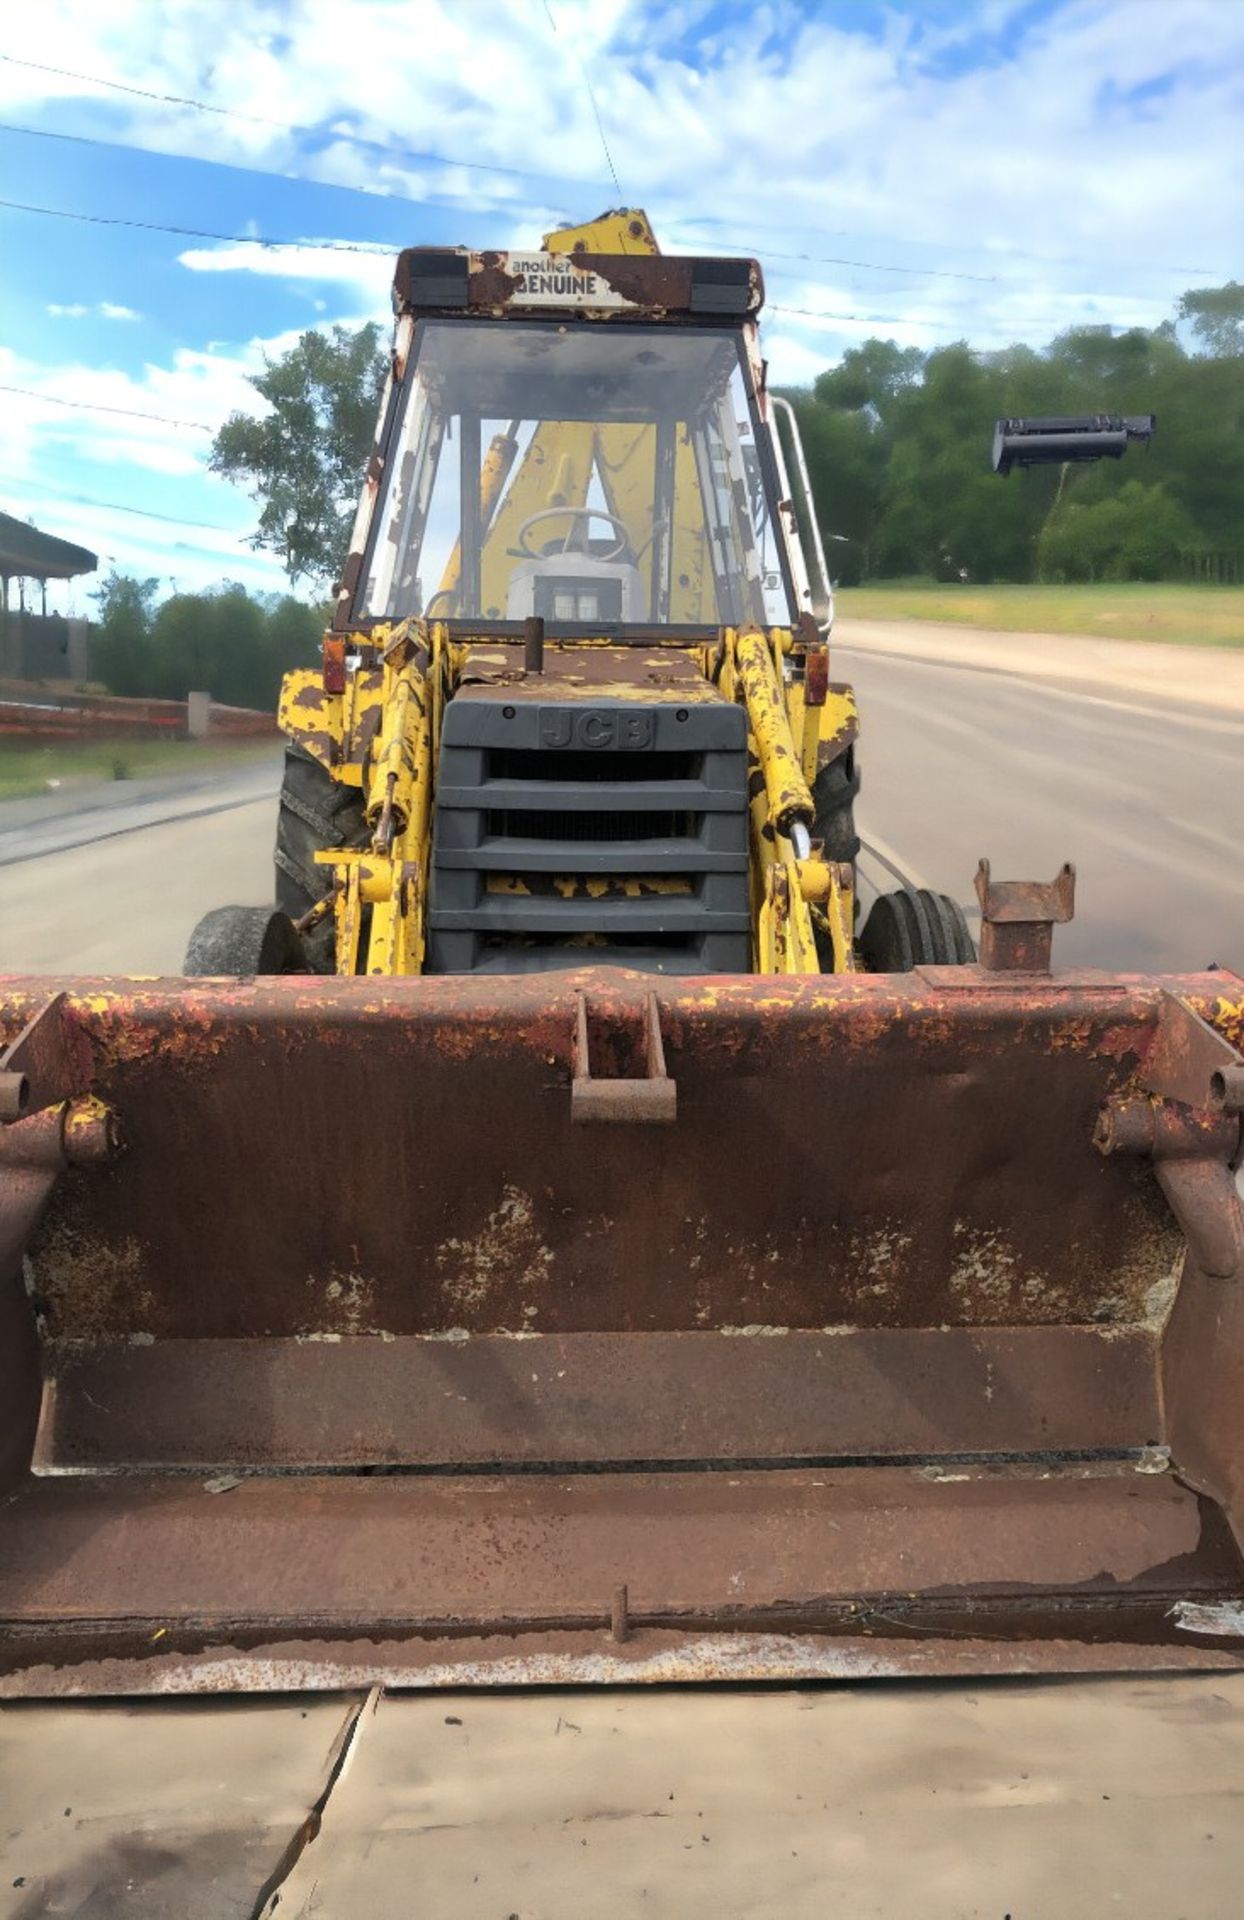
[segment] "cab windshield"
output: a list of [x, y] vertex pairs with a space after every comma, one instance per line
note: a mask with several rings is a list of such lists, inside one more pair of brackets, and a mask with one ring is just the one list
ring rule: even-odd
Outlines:
[[745, 622], [785, 625], [792, 617], [786, 562], [773, 522], [774, 485], [768, 446], [759, 444], [739, 334], [719, 329], [549, 322], [424, 320], [417, 325], [413, 358], [385, 462], [386, 481], [373, 527], [358, 613], [374, 617], [428, 616], [516, 622], [533, 613], [570, 626], [712, 626]]

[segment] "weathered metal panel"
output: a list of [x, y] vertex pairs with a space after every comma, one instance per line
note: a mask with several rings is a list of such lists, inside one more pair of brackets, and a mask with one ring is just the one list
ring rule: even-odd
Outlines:
[[938, 1459], [994, 1453], [1075, 1456], [1138, 1453], [1162, 1437], [1156, 1336], [1148, 1329], [1045, 1328], [788, 1331], [755, 1326], [715, 1331], [311, 1338], [162, 1340], [149, 1344], [107, 1344], [59, 1353], [45, 1393], [35, 1467], [41, 1472], [90, 1473], [143, 1468], [186, 1470], [549, 1465], [564, 1463]]
[[[545, 978], [332, 981], [70, 986], [64, 1014], [92, 1055], [97, 1086], [116, 1109], [129, 1148], [113, 1168], [65, 1175], [30, 1257], [49, 1341], [367, 1333], [666, 1330], [755, 1325], [957, 1326], [1148, 1323], [1166, 1299], [1181, 1240], [1148, 1168], [1095, 1152], [1092, 1127], [1103, 1099], [1128, 1086], [1150, 1038], [1160, 996], [1142, 985], [932, 986], [924, 977], [661, 983], [660, 1022], [680, 1115], [673, 1134], [620, 1127], [605, 1138], [571, 1125], [577, 991], [588, 991], [595, 1073], [643, 1075], [645, 978], [591, 971]], [[16, 1025], [28, 1002], [14, 986], [4, 1016]]]
[[[1244, 1017], [1244, 984], [1220, 973], [1153, 983], [1088, 975], [1020, 978], [960, 967], [896, 977], [660, 980], [603, 969], [553, 977], [67, 983], [52, 1018], [79, 1102], [114, 1115], [126, 1148], [111, 1163], [64, 1170], [23, 1268], [5, 1275], [10, 1403], [0, 1524], [0, 1658], [9, 1692], [259, 1684], [374, 1678], [635, 1678], [845, 1672], [846, 1642], [883, 1641], [879, 1671], [916, 1671], [988, 1636], [1006, 1671], [1092, 1658], [1143, 1665], [1237, 1656], [1244, 1490], [1235, 1414], [1243, 1337], [1214, 1264], [1239, 1224], [1222, 1197], [1239, 1118], [1153, 1105], [1171, 994], [1235, 1046]], [[654, 1016], [674, 1097], [670, 1125], [575, 1126], [575, 1065], [626, 1087], [651, 1071]], [[46, 998], [42, 982], [0, 985], [0, 1039], [13, 1039]], [[39, 1381], [44, 1411], [34, 1477], [24, 1469]], [[1186, 1227], [1193, 1261], [1169, 1315], [1185, 1241], [1165, 1195]]]

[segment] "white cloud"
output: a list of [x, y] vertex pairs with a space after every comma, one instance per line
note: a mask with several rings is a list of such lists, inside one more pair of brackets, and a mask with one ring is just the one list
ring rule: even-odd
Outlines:
[[[835, 9], [779, 0], [737, 9], [711, 39], [695, 40], [714, 10], [690, 0], [657, 7], [634, 0], [554, 0], [555, 32], [542, 5], [499, 0], [422, 0], [416, 17], [394, 0], [255, 0], [243, 10], [222, 10], [215, 0], [180, 0], [153, 13], [145, 0], [48, 0], [11, 23], [10, 50], [40, 60], [50, 42], [74, 46], [74, 66], [161, 94], [202, 99], [229, 112], [208, 115], [7, 66], [11, 106], [65, 100], [104, 100], [128, 142], [413, 198], [450, 202], [492, 223], [497, 244], [531, 243], [545, 226], [615, 201], [585, 81], [589, 77], [627, 201], [645, 204], [670, 243], [699, 241], [995, 275], [984, 284], [872, 273], [828, 259], [801, 274], [897, 318], [924, 342], [1016, 323], [1031, 341], [1075, 315], [1074, 295], [1087, 289], [1105, 319], [1168, 310], [1182, 282], [1153, 263], [1228, 268], [1227, 242], [1238, 223], [1243, 152], [1238, 136], [1244, 7], [1219, 0], [1069, 0], [1030, 21], [1020, 0], [967, 0], [946, 20], [918, 5], [883, 12], [878, 36], [855, 28]], [[313, 243], [296, 254], [197, 248], [182, 257], [195, 271], [248, 271], [348, 286], [367, 312], [384, 310], [388, 267], [365, 256], [333, 256]], [[793, 267], [771, 260], [771, 298], [789, 305]], [[287, 131], [282, 121], [325, 129], [314, 145]], [[549, 169], [547, 180], [482, 168]], [[941, 332], [921, 317], [936, 304]], [[1017, 44], [988, 40], [1005, 29]]]
[[301, 246], [276, 249], [250, 243], [188, 248], [178, 255], [180, 265], [199, 273], [245, 272], [278, 279], [328, 281], [349, 289], [365, 317], [387, 319], [391, 314], [389, 293], [393, 274], [393, 254], [352, 252], [309, 242]]
[[[384, 226], [411, 243], [427, 236], [427, 202], [458, 208], [471, 242], [530, 246], [546, 228], [618, 203], [645, 205], [670, 250], [755, 251], [765, 264], [771, 308], [766, 343], [775, 381], [805, 380], [869, 332], [924, 346], [964, 336], [983, 345], [1045, 341], [1071, 322], [1152, 324], [1169, 314], [1184, 286], [1229, 275], [1244, 191], [1244, 145], [1239, 138], [1244, 5], [1226, 0], [1067, 0], [1038, 15], [1022, 0], [961, 0], [954, 8], [879, 6], [876, 34], [855, 27], [855, 10], [770, 0], [723, 10], [701, 0], [552, 0], [556, 32], [539, 0], [351, 0], [255, 0], [232, 10], [215, 1], [45, 0], [6, 22], [5, 51], [40, 62], [49, 45], [73, 47], [73, 67], [155, 93], [202, 100], [224, 111], [210, 114], [6, 65], [8, 117], [48, 108], [45, 123], [159, 150], [330, 183], [392, 198]], [[0, 376], [41, 390], [42, 406], [5, 408], [19, 458], [40, 444], [170, 475], [200, 467], [208, 437], [126, 418], [65, 414], [47, 396], [84, 397], [217, 425], [232, 407], [254, 402], [246, 381], [264, 343], [249, 341], [122, 375], [75, 365]], [[391, 257], [329, 249], [327, 214], [300, 248], [278, 251], [247, 243], [189, 247], [179, 257], [189, 272], [281, 281], [318, 315], [387, 316]], [[256, 176], [250, 232], [290, 231], [264, 217], [266, 183]], [[585, 76], [599, 107], [621, 186], [610, 183]], [[320, 128], [310, 142], [279, 123]]]
[[[5, 392], [4, 510], [34, 517], [40, 526], [86, 545], [101, 555], [101, 567], [176, 577], [182, 586], [206, 585], [223, 577], [239, 578], [257, 589], [278, 589], [285, 579], [273, 559], [256, 554], [245, 542], [254, 525], [254, 508], [241, 491], [206, 471], [212, 433], [234, 409], [254, 410], [261, 405], [246, 376], [293, 344], [297, 334], [283, 333], [223, 353], [179, 348], [166, 365], [151, 361], [135, 374], [77, 363], [39, 364], [0, 346], [0, 382], [23, 392]], [[149, 506], [168, 523], [134, 510]], [[78, 494], [96, 496], [96, 504], [81, 504]], [[63, 487], [62, 500], [44, 498]], [[153, 492], [152, 475], [166, 484]]]
[[113, 321], [138, 321], [141, 317], [137, 311], [126, 306], [104, 301], [91, 305], [79, 303], [64, 304], [52, 302], [47, 304], [46, 311], [52, 317], [77, 319], [90, 317]]

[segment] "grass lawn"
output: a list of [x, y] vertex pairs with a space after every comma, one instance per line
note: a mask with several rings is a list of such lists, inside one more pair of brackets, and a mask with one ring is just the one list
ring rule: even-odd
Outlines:
[[1223, 646], [1244, 646], [1244, 587], [1223, 587], [1188, 584], [1016, 585], [981, 586], [899, 582], [841, 589], [835, 596], [838, 615], [847, 619], [926, 620], [1002, 631], [1080, 634], [1093, 637]]
[[162, 774], [196, 775], [274, 751], [275, 741], [199, 742], [160, 739], [152, 741], [78, 742], [48, 745], [17, 741], [0, 742], [0, 800], [47, 792], [53, 781], [65, 786], [112, 780], [127, 780]]

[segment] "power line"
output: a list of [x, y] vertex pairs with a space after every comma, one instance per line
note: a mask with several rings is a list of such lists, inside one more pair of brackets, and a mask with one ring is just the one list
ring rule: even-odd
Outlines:
[[60, 490], [23, 477], [16, 487], [10, 486], [8, 490], [10, 499], [34, 491], [49, 496], [54, 504], [79, 506], [112, 512], [119, 512], [179, 527], [216, 532], [232, 535], [240, 535], [240, 530], [221, 523], [210, 523], [173, 516], [116, 502], [111, 502], [87, 496], [66, 493]]
[[[868, 323], [957, 328], [961, 323], [952, 315], [841, 313], [770, 303], [765, 310], [769, 313], [819, 320], [830, 326], [842, 321]], [[1097, 316], [1081, 315], [1061, 323], [1051, 315], [1022, 317], [1007, 314], [987, 322], [983, 316], [977, 315], [974, 322], [977, 326], [987, 324], [995, 328], [1011, 326], [1037, 328], [1043, 327], [1108, 326], [1128, 332], [1136, 328], [1149, 332], [1153, 329], [1144, 322], [1107, 321]]]
[[[951, 250], [958, 253], [982, 253], [995, 260], [1033, 261], [1040, 264], [1113, 269], [1110, 263], [1096, 258], [1056, 256], [1010, 246], [998, 248], [955, 242]], [[882, 239], [898, 246], [944, 246], [942, 242], [919, 241], [891, 234], [850, 230], [804, 229], [814, 238], [849, 238]], [[1230, 269], [1133, 260], [1125, 263], [1127, 271], [1140, 270], [1157, 273], [1227, 275]], [[766, 246], [762, 258], [818, 262], [828, 258], [804, 253], [781, 252]], [[998, 279], [996, 275], [984, 278]]]
[[[955, 270], [885, 265], [831, 256], [817, 256], [804, 253], [786, 253], [772, 250], [766, 247], [761, 255], [762, 260], [781, 260], [802, 262], [812, 264], [827, 264], [914, 277], [937, 277], [984, 284], [998, 284], [1000, 276], [976, 274]], [[750, 249], [739, 249], [744, 252], [754, 251]]]
[[285, 249], [339, 252], [389, 258], [399, 249], [397, 243], [378, 242], [358, 243], [330, 240], [291, 239], [214, 231], [43, 206], [0, 198], [0, 207], [36, 215], [77, 221], [237, 244], [252, 245], [265, 249]]
[[[110, 216], [84, 214], [0, 199], [0, 206], [32, 213], [179, 235], [273, 248], [313, 247], [374, 257], [392, 257], [402, 243], [288, 240], [263, 236], [228, 234]], [[918, 267], [864, 261], [853, 258], [754, 248], [735, 241], [731, 250], [743, 254], [759, 254], [764, 260], [835, 266], [911, 278], [936, 278], [976, 284], [1005, 285], [1005, 281], [997, 274], [985, 275], [959, 270]], [[0, 132], [102, 148], [111, 151], [135, 152], [158, 158], [178, 158], [128, 143], [0, 121]], [[367, 194], [365, 189], [328, 182], [303, 180], [302, 184], [361, 195], [373, 201], [379, 198], [416, 206], [435, 205], [427, 199], [394, 193], [382, 195]], [[287, 179], [291, 176], [264, 169], [211, 161], [203, 164], [232, 166], [232, 170], [267, 178]], [[1208, 273], [1209, 269], [1152, 266], [1155, 272]], [[621, 199], [623, 193], [615, 175], [614, 182]], [[779, 269], [780, 276], [795, 278]], [[1045, 256], [1015, 256], [1041, 259]], [[827, 285], [814, 280], [811, 285]]]
[[15, 385], [0, 384], [0, 391], [33, 399], [73, 410], [85, 410], [147, 420], [175, 426], [181, 428], [214, 434], [216, 429], [206, 423], [189, 421], [140, 410], [69, 399]]
[[[994, 281], [999, 276], [982, 273], [957, 273], [946, 267], [885, 267], [867, 259], [841, 259], [832, 253], [775, 253], [765, 248], [765, 259], [789, 259], [823, 267], [857, 267], [866, 273], [895, 273], [917, 279]], [[173, 156], [132, 144], [131, 140], [102, 140], [99, 135], [82, 132], [63, 132], [53, 127], [19, 127], [15, 121], [0, 121], [0, 132], [14, 132], [30, 140], [62, 140], [71, 146], [102, 146], [111, 154], [138, 154], [165, 159]], [[325, 186], [343, 194], [367, 194], [368, 200], [391, 200], [415, 208], [433, 204], [409, 194], [368, 194], [364, 186], [338, 186], [334, 180], [303, 180], [304, 186]], [[246, 167], [227, 161], [209, 161], [208, 165], [227, 165], [238, 173], [251, 173], [264, 180], [283, 180], [289, 177], [268, 167]], [[367, 253], [380, 252], [392, 253], [396, 249], [379, 242], [352, 246], [343, 240], [323, 243], [343, 252]], [[261, 240], [258, 246], [297, 246], [292, 240]], [[141, 227], [147, 223], [117, 220], [110, 224], [119, 227]], [[612, 162], [604, 130], [601, 126], [601, 140], [612, 172]], [[612, 180], [621, 201], [622, 189], [615, 171]], [[203, 234], [202, 238], [229, 238], [224, 234]], [[752, 253], [754, 249], [739, 245], [738, 253]], [[164, 232], [183, 232], [187, 228], [167, 227]], [[25, 207], [24, 212], [39, 211], [34, 207]], [[584, 82], [591, 93], [585, 72]], [[6, 60], [6, 54], [0, 54], [0, 60]], [[85, 215], [72, 215], [83, 220]]]
[[[296, 180], [303, 185], [363, 196], [371, 201], [386, 200], [405, 205], [425, 207], [438, 204], [435, 200], [389, 191], [379, 195], [364, 188], [317, 180], [272, 169], [191, 156], [196, 164], [225, 167], [229, 170], [265, 179]], [[108, 140], [101, 137], [69, 133], [58, 129], [38, 128], [0, 121], [0, 132], [103, 149], [110, 152], [139, 153], [149, 158], [184, 159], [188, 156], [167, 153], [160, 149], [144, 148], [131, 142]]]
[[[85, 223], [124, 227], [144, 231], [166, 233], [177, 237], [205, 239], [231, 244], [253, 245], [262, 248], [342, 252], [374, 258], [390, 258], [401, 249], [398, 242], [375, 242], [359, 243], [334, 240], [301, 240], [249, 234], [228, 233], [84, 212], [76, 210], [52, 208], [0, 198], [0, 207], [45, 217], [63, 218]], [[961, 279], [982, 280], [983, 276], [951, 274], [932, 269], [913, 269], [878, 267], [878, 271], [900, 273], [920, 277], [948, 277]], [[825, 263], [868, 267], [869, 263], [853, 262], [834, 262], [827, 259]], [[13, 128], [0, 121], [0, 130], [33, 131]], [[49, 135], [48, 137], [74, 139], [78, 136]]]
[[[458, 158], [430, 150], [411, 149], [337, 129], [326, 129], [224, 107], [185, 96], [164, 93], [0, 52], [0, 62], [75, 80], [152, 102], [177, 106], [241, 123], [261, 125], [314, 139], [328, 139], [365, 150], [419, 163], [430, 162], [515, 178], [556, 180], [565, 184], [598, 184], [594, 177], [525, 169]], [[999, 277], [931, 269], [895, 267], [828, 256], [783, 252], [765, 247], [764, 258], [839, 265], [862, 270], [947, 277], [986, 283]], [[585, 85], [615, 191], [623, 195], [590, 77], [582, 62], [571, 52]], [[1003, 258], [1034, 261], [1043, 264], [1100, 267], [1108, 262], [1080, 257], [1054, 256], [1008, 246], [1000, 251]], [[131, 144], [1, 123], [7, 131], [141, 152], [155, 152]], [[1228, 273], [1226, 268], [1133, 261], [1128, 268], [1152, 272], [1211, 275]], [[297, 178], [310, 185], [363, 194], [365, 189], [341, 183], [314, 180], [225, 161], [236, 170], [273, 178]], [[848, 229], [812, 229], [814, 236], [883, 238], [901, 246], [926, 246], [934, 243]], [[368, 194], [369, 198], [388, 198], [419, 206], [428, 202], [396, 193]], [[997, 249], [958, 242], [955, 249], [1000, 257]], [[542, 1], [555, 35], [560, 31], [549, 0]], [[750, 254], [758, 250], [744, 246], [737, 250]]]
[[[94, 224], [99, 224], [256, 247], [267, 250], [324, 251], [360, 254], [372, 258], [391, 258], [398, 249], [396, 243], [354, 243], [331, 240], [300, 240], [205, 230], [41, 206], [0, 198], [0, 208]], [[827, 321], [844, 320], [883, 324], [957, 325], [953, 317], [946, 315], [931, 320], [907, 315], [875, 314], [835, 314], [772, 302], [767, 311]], [[1023, 321], [1006, 315], [997, 324], [1058, 326], [1053, 318]], [[1107, 324], [1082, 317], [1080, 324]]]
[[[624, 197], [607, 139], [600, 110], [587, 68], [571, 47], [570, 55], [579, 71], [591, 106], [601, 144], [613, 183], [620, 200]], [[560, 31], [550, 0], [543, 0], [544, 8], [554, 35], [560, 39]]]
[[317, 139], [325, 138], [396, 158], [455, 166], [517, 178], [558, 180], [568, 184], [600, 184], [595, 178], [532, 170], [457, 158], [431, 150], [410, 149], [336, 129], [319, 128], [225, 107], [187, 97], [140, 88], [98, 76], [0, 53], [0, 62], [71, 79], [161, 104], [176, 106], [243, 123], [268, 126], [281, 131]]

